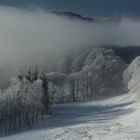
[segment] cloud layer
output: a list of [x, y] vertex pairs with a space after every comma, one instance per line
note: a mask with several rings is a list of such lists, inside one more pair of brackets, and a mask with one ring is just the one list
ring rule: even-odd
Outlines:
[[140, 45], [140, 21], [136, 21], [131, 19], [124, 18], [118, 22], [102, 22], [104, 23], [99, 22], [91, 23], [85, 22], [78, 20], [72, 20], [68, 18], [58, 16], [53, 14], [49, 12], [45, 12], [41, 10], [32, 10], [32, 11], [6, 7], [0, 7], [0, 72], [0, 76], [5, 78], [5, 75], [9, 76], [18, 71], [22, 67], [34, 64], [44, 65], [46, 62], [47, 56], [51, 54], [56, 54], [59, 52], [73, 50], [82, 46], [89, 46], [93, 45], [94, 46], [102, 44], [125, 45]]

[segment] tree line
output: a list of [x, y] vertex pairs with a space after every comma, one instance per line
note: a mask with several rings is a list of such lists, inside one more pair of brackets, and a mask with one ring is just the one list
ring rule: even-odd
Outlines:
[[13, 132], [24, 128], [28, 128], [32, 126], [35, 122], [42, 120], [44, 114], [50, 114], [51, 112], [51, 104], [49, 98], [48, 85], [46, 77], [47, 76], [43, 73], [39, 73], [37, 66], [33, 71], [29, 70], [27, 74], [23, 75], [24, 74], [19, 74], [17, 78], [12, 78], [11, 81], [10, 87], [9, 87], [5, 90], [1, 90], [0, 97], [0, 132], [1, 134], [5, 134]]
[[122, 83], [123, 79], [123, 72], [126, 66], [122, 59], [115, 54], [113, 50], [109, 49], [99, 48], [88, 48], [88, 49], [79, 53], [72, 61], [72, 58], [66, 58], [66, 61], [62, 61], [65, 63], [60, 67], [62, 67], [61, 71], [57, 71], [40, 72], [37, 66], [34, 68], [28, 70], [25, 74], [21, 73], [16, 77], [11, 79], [10, 86], [4, 90], [0, 90], [0, 133], [3, 134], [11, 133], [24, 128], [28, 128], [32, 126], [36, 122], [42, 120], [44, 115], [52, 113], [52, 105], [55, 104], [60, 103], [77, 102], [94, 100], [97, 96], [107, 96], [109, 93], [114, 94], [120, 92], [124, 88]]

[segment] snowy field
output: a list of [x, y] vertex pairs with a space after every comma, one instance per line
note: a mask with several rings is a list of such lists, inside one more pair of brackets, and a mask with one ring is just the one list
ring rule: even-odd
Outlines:
[[40, 123], [35, 126], [30, 130], [15, 134], [11, 136], [1, 137], [0, 140], [140, 140], [140, 105], [137, 103], [135, 103], [135, 96], [134, 96], [130, 94], [126, 94], [124, 95], [123, 95], [104, 100], [97, 101], [85, 103], [68, 104], [62, 105], [57, 106], [54, 110], [55, 114], [50, 118]]

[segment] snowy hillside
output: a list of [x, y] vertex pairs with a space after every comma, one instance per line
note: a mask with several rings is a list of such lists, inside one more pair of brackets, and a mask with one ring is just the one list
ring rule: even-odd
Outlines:
[[[140, 140], [140, 37], [140, 19], [130, 14], [132, 12], [125, 12], [121, 15], [117, 12], [107, 15], [91, 15], [98, 9], [102, 13], [105, 6], [96, 6], [96, 4], [87, 2], [76, 3], [72, 0], [64, 4], [62, 3], [57, 4], [56, 0], [47, 0], [48, 4], [42, 0], [25, 0], [9, 2], [9, 0], [4, 0], [8, 2], [0, 2], [0, 55], [0, 140], [91, 140]], [[119, 2], [115, 4], [113, 0], [108, 0], [113, 2], [116, 6], [124, 4]], [[71, 7], [75, 6], [75, 10]], [[132, 11], [128, 7], [127, 10]], [[106, 5], [110, 5], [108, 2]], [[92, 8], [90, 13], [90, 7]]]
[[85, 103], [81, 103], [61, 105], [57, 106], [54, 111], [55, 112], [54, 116], [41, 123], [36, 125], [33, 129], [27, 132], [19, 133], [11, 136], [1, 137], [0, 140], [27, 140], [25, 139], [32, 140], [75, 140], [79, 139], [84, 140], [139, 140], [140, 138], [140, 116], [139, 118], [140, 113], [140, 109], [138, 103], [135, 102], [135, 96], [131, 94], [125, 94], [123, 95], [104, 100], [97, 101]]
[[[1, 94], [1, 115], [2, 120], [0, 126], [1, 130], [0, 133], [7, 136], [0, 137], [0, 140], [23, 140], [27, 139], [32, 140], [75, 140], [79, 139], [84, 140], [133, 140], [140, 140], [140, 103], [140, 95], [139, 91], [140, 83], [140, 57], [135, 58], [130, 65], [126, 65], [120, 57], [116, 56], [113, 50], [101, 48], [92, 48], [86, 56], [84, 52], [78, 57], [73, 65], [73, 69], [77, 72], [73, 71], [66, 81], [66, 74], [57, 72], [46, 73], [39, 76], [37, 66], [33, 72], [30, 71], [29, 75], [19, 75], [19, 78], [13, 79], [10, 87]], [[89, 100], [73, 100], [74, 104], [67, 101], [62, 100], [63, 104], [53, 104], [53, 108], [51, 107], [51, 103], [48, 99], [52, 100], [53, 98], [60, 99], [60, 103], [66, 93], [68, 94], [68, 87], [70, 83], [70, 95], [81, 97], [90, 97], [90, 103]], [[109, 92], [112, 93], [110, 97], [102, 96], [97, 92], [100, 96], [99, 100], [95, 99], [96, 92], [92, 92], [87, 88], [98, 91], [102, 90], [104, 94]], [[47, 112], [53, 111], [53, 115], [46, 116], [41, 111], [44, 107], [48, 108]], [[118, 96], [118, 91], [122, 84], [124, 85], [123, 90], [120, 90], [121, 95]], [[84, 59], [84, 64], [79, 68], [78, 62], [83, 62]], [[87, 86], [85, 86], [85, 81], [83, 85], [82, 83], [85, 79]], [[89, 93], [94, 93], [93, 96], [89, 96]], [[11, 114], [6, 112], [5, 110], [9, 110]], [[48, 93], [52, 94], [50, 99]], [[92, 83], [92, 79], [97, 82]], [[79, 90], [84, 88], [84, 85], [86, 90]], [[115, 90], [117, 94], [112, 94]], [[42, 116], [44, 118], [41, 122], [38, 120], [42, 120]], [[49, 83], [47, 87], [47, 79]], [[8, 136], [9, 133], [13, 135]], [[98, 75], [98, 81], [96, 79]], [[25, 127], [21, 127], [22, 124]], [[120, 78], [118, 80], [119, 74]], [[102, 99], [103, 97], [107, 99]], [[36, 78], [40, 78], [40, 80]], [[73, 99], [77, 99], [71, 97]], [[81, 103], [77, 102], [81, 101]], [[126, 93], [128, 94], [121, 94]]]

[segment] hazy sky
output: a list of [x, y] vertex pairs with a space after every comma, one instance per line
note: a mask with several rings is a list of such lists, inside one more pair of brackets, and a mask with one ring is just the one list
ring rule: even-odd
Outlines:
[[70, 11], [77, 12], [85, 15], [92, 16], [107, 16], [105, 17], [112, 16], [134, 16], [140, 16], [140, 10], [139, 6], [140, 4], [140, 0], [0, 0], [0, 4], [5, 5], [15, 6], [18, 7], [25, 7], [31, 5], [35, 5], [39, 6], [53, 10]]

